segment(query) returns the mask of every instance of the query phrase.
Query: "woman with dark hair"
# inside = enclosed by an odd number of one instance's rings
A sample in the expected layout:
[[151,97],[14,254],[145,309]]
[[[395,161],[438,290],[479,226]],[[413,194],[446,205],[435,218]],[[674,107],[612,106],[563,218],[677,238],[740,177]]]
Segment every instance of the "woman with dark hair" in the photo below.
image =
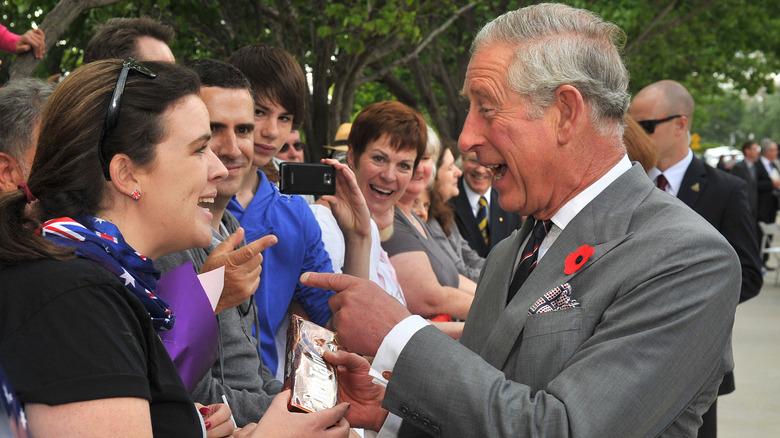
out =
[[461,235],[454,221],[454,213],[449,203],[451,199],[459,194],[458,179],[463,173],[455,164],[455,156],[456,148],[445,147],[437,163],[437,170],[433,186],[428,192],[430,196],[430,205],[426,221],[432,237],[439,245],[454,263],[459,273],[476,283],[485,261],[468,243]]
[[[151,260],[172,252],[211,244],[211,214],[202,204],[214,201],[217,183],[228,173],[206,144],[211,136],[208,111],[198,95],[200,85],[194,73],[170,63],[139,63],[130,59],[94,62],[76,70],[57,87],[44,108],[37,151],[28,181],[17,189],[0,195],[0,361],[24,405],[32,436],[226,436],[234,432],[228,409],[211,408],[209,422],[205,424],[156,332],[171,329],[176,319],[165,301],[154,294],[159,275]],[[241,432],[273,435],[292,421],[282,399],[264,424]],[[342,417],[346,407],[338,407],[320,420],[329,426]]]

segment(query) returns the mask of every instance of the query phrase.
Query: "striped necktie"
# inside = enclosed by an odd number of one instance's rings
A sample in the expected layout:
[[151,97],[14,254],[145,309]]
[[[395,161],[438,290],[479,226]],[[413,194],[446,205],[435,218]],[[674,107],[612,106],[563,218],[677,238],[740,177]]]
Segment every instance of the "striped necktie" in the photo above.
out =
[[552,227],[552,220],[537,220],[535,224],[530,237],[523,251],[522,256],[514,275],[508,291],[507,305],[511,300],[535,267],[538,259],[538,248]]
[[666,178],[663,174],[659,174],[656,180],[656,184],[659,189],[666,192],[666,188],[668,184],[668,180]]
[[489,234],[487,218],[487,201],[484,196],[480,196],[478,203],[479,208],[477,212],[476,219],[485,244],[489,246]]

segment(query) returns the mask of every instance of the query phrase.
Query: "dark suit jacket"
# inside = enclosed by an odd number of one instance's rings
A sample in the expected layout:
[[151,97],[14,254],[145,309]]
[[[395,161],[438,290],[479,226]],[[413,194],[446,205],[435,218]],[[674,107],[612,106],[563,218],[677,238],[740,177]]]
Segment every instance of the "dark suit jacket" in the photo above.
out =
[[500,207],[498,201],[498,194],[496,190],[491,190],[491,197],[489,205],[489,226],[490,246],[485,244],[465,191],[463,176],[458,181],[460,194],[452,200],[452,205],[455,212],[455,221],[461,234],[475,251],[482,257],[486,257],[490,250],[502,240],[509,236],[512,232],[522,226],[522,217],[514,213],[507,212]]
[[694,157],[683,178],[677,197],[703,217],[724,236],[734,249],[739,257],[742,270],[742,282],[740,296],[740,302],[756,296],[762,287],[761,265],[757,240],[755,222],[751,215],[748,203],[748,185],[740,179],[711,167]]
[[[756,216],[758,221],[762,221],[768,223],[775,223],[778,207],[778,198],[775,192],[773,183],[763,164],[760,159],[754,163],[756,171],[756,178],[755,182],[757,191],[756,208]],[[743,162],[734,166],[733,172],[746,180],[745,176],[750,177],[746,164]]]
[[757,220],[757,206],[758,190],[756,181],[751,174],[748,168],[745,159],[732,167],[731,174],[744,180],[747,184],[748,196],[748,202],[750,210],[755,220]]
[[756,162],[757,166],[757,186],[758,190],[757,209],[757,214],[758,220],[768,223],[775,223],[778,207],[778,199],[775,193],[774,186],[770,177],[760,160]]
[[[738,256],[742,270],[742,279],[739,302],[755,297],[759,292],[763,282],[756,233],[755,220],[748,205],[748,186],[746,182],[737,177],[713,168],[694,157],[683,178],[677,197],[703,217],[724,236],[734,249]],[[735,391],[735,383],[733,373],[726,374],[719,390],[719,394],[727,394]]]

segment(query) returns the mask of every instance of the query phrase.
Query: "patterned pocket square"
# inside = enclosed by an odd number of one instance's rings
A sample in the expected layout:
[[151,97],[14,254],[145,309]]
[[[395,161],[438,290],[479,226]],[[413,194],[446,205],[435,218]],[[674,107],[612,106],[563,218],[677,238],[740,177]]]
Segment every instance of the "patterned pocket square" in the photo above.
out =
[[576,308],[581,307],[580,303],[571,297],[571,285],[568,283],[564,283],[541,296],[528,310],[528,315],[550,312],[565,309]]

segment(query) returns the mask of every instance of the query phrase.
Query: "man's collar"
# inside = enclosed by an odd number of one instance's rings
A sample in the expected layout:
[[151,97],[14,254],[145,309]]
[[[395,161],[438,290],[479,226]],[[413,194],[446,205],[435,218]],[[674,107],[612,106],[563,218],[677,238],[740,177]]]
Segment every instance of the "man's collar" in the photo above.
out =
[[566,227],[571,220],[586,206],[621,175],[630,169],[632,165],[626,154],[624,157],[604,175],[561,207],[553,216],[551,219],[556,226],[562,230]]
[[484,195],[477,194],[468,184],[464,177],[463,181],[463,185],[465,192],[467,198],[470,205],[473,207],[477,205],[480,197],[483,196],[486,198],[488,205],[490,204],[490,198],[491,194],[492,186],[488,188]]
[[673,192],[669,192],[675,196],[681,186],[685,173],[693,159],[693,154],[691,149],[688,149],[686,156],[682,159],[662,172],[657,168],[653,168],[648,171],[648,175],[652,181],[656,181],[657,177],[662,173],[665,177],[667,179],[668,185]]

